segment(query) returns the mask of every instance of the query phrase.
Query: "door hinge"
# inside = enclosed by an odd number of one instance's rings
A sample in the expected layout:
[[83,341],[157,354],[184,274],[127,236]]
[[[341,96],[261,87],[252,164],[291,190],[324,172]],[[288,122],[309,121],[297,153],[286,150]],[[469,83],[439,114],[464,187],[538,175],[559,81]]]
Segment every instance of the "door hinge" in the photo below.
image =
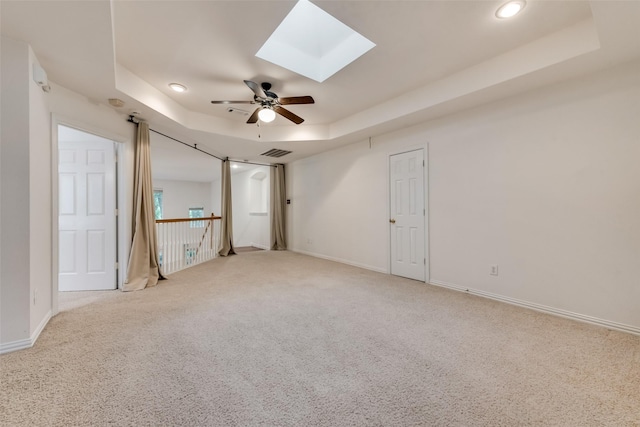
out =
[[424,265],[426,265],[426,258],[424,258]]
[[118,216],[119,214],[119,210],[117,209],[115,209],[115,216]]
[[115,269],[118,270],[119,268],[119,264],[117,261],[115,264]]
[[423,211],[423,216],[426,216],[426,208],[424,208]]
[[423,167],[425,167],[425,160],[423,160]]

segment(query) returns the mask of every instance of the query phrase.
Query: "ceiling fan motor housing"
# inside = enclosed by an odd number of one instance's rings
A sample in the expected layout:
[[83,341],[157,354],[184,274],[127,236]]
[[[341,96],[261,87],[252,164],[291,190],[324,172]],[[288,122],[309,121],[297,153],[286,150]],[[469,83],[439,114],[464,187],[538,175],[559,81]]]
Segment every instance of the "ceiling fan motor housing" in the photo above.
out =
[[262,82],[261,84],[261,88],[262,88],[265,94],[268,98],[274,99],[274,100],[278,98],[277,94],[270,92],[270,88],[272,87],[271,83],[267,82]]

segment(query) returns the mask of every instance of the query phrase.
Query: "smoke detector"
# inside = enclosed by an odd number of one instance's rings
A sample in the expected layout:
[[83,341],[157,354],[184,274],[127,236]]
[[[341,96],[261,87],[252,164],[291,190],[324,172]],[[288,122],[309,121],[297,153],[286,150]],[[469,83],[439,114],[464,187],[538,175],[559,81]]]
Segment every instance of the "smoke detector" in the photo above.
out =
[[125,103],[121,99],[115,98],[109,98],[108,101],[110,105],[114,107],[119,108],[123,107]]

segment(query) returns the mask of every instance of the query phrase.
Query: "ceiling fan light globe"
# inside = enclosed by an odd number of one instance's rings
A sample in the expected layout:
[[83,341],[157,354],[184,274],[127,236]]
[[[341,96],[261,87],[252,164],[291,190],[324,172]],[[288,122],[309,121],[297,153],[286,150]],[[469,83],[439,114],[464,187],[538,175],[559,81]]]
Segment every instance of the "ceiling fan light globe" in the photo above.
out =
[[272,122],[275,118],[276,117],[276,113],[271,109],[267,108],[263,108],[263,109],[259,111],[258,116],[260,120],[266,123]]

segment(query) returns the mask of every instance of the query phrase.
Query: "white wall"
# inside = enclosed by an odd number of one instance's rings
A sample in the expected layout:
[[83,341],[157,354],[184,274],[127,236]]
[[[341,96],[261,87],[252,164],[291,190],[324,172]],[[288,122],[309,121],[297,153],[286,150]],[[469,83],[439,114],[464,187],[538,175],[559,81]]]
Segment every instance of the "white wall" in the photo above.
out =
[[203,182],[159,180],[153,179],[153,189],[163,189],[163,216],[165,219],[180,218],[189,218],[189,208],[195,208],[200,207],[204,208],[204,215],[208,216],[212,213],[211,192],[211,183]]
[[221,179],[215,179],[211,184],[211,192],[212,212],[219,217],[222,211],[221,208]]
[[52,231],[50,181],[51,177],[50,122],[46,95],[32,79],[32,66],[38,62],[31,49],[26,43],[3,38],[1,42],[2,90],[1,114],[3,121],[1,155],[1,200],[0,231],[1,235],[0,318],[0,352],[32,345],[51,315],[52,293],[51,269],[52,265],[51,242]]
[[291,200],[291,205],[287,205],[288,249],[321,256],[378,271],[388,272],[388,165],[388,156],[395,148],[375,143],[370,150],[368,140],[286,165],[287,198]]
[[[429,259],[431,283],[444,285],[640,333],[640,289],[637,285],[640,274],[640,166],[640,63],[635,63],[488,105],[373,139],[372,150],[366,141],[287,165],[288,184],[290,248],[388,272],[388,154],[428,144]],[[492,264],[499,264],[499,276],[488,275]]]
[[0,168],[1,178],[1,234],[0,243],[1,247],[0,308],[0,346],[23,340],[28,340],[30,335],[30,306],[29,302],[30,282],[30,236],[29,199],[29,80],[29,54],[28,45],[2,37],[1,42],[1,115],[2,119],[0,157],[2,163]]
[[[0,200],[0,246],[0,353],[32,345],[57,304],[57,293],[52,293],[57,259],[54,248],[57,243],[57,172],[54,167],[57,157],[57,136],[52,133],[52,116],[55,123],[62,123],[121,142],[123,147],[119,161],[119,177],[131,177],[133,170],[133,142],[134,126],[126,122],[125,116],[51,82],[52,91],[46,95],[32,80],[32,66],[37,60],[27,43],[15,41],[2,37],[2,128]],[[121,232],[120,247],[120,265],[126,269],[130,239],[131,200],[133,193],[133,184],[127,181],[119,196],[121,216],[119,222]]]

